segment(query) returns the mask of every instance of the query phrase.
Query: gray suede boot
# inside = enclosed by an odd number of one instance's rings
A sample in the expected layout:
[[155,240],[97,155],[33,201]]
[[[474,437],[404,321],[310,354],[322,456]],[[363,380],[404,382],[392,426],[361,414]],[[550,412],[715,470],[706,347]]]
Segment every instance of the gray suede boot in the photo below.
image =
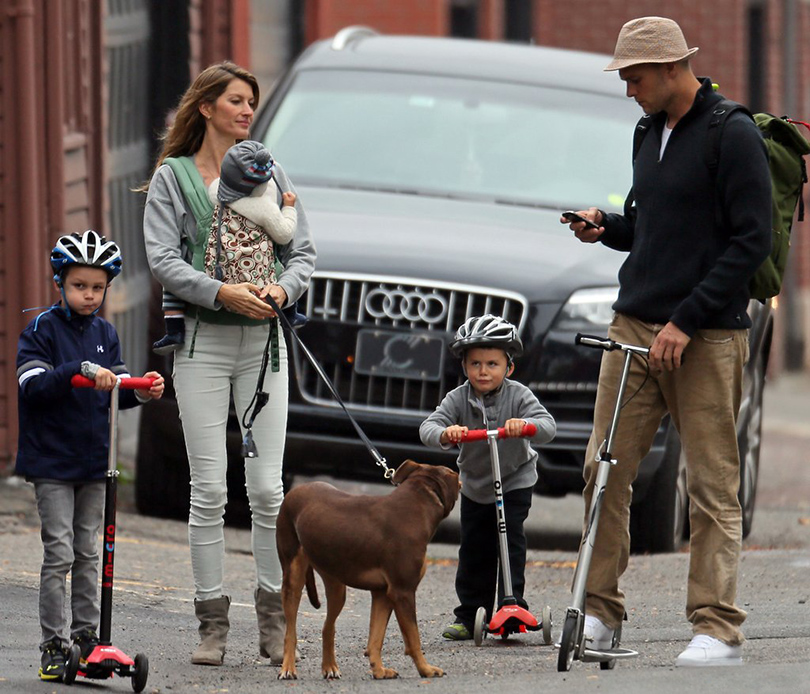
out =
[[191,660],[193,664],[220,666],[223,662],[229,625],[228,614],[230,599],[227,595],[211,600],[199,601],[195,599],[195,613],[200,622],[199,631],[201,642],[192,655]]
[[283,612],[281,594],[267,591],[259,587],[254,594],[259,630],[259,648],[261,657],[270,658],[272,664],[280,665],[283,660],[284,641],[286,629],[286,620]]

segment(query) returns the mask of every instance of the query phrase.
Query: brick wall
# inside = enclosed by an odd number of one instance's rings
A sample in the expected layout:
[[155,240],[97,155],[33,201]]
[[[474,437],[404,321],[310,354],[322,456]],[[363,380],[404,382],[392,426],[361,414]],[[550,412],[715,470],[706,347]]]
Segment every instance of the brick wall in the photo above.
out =
[[698,74],[709,76],[721,84],[724,93],[730,98],[744,100],[747,96],[745,87],[747,66],[745,53],[746,35],[744,0],[714,0],[710,3],[697,3],[692,0],[670,0],[664,10],[661,3],[649,0],[603,0],[597,3],[590,0],[534,0],[534,33],[537,44],[612,54],[619,31],[624,23],[636,17],[662,14],[677,21],[683,29],[688,45],[701,47],[692,64]]
[[306,22],[306,43],[334,35],[340,29],[350,25],[363,24],[387,34],[445,35],[448,31],[449,23],[449,12],[447,0],[403,0],[395,2],[388,0],[354,0],[350,2],[343,0],[313,0],[308,8]]

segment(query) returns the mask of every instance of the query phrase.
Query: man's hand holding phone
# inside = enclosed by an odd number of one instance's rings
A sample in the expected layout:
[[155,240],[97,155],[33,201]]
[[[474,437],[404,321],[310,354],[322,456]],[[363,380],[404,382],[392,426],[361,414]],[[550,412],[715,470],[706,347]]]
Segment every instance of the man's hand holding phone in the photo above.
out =
[[561,213],[560,223],[568,224],[579,240],[585,243],[593,243],[597,241],[605,229],[594,221],[595,215],[601,215],[600,211],[596,208],[591,208],[587,211],[576,212],[569,210]]

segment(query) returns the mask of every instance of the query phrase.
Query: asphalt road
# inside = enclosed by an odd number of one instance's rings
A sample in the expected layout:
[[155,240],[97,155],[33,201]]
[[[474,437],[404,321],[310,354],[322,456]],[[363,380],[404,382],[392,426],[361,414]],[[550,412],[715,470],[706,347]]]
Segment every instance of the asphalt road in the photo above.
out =
[[[447,671],[443,679],[423,680],[402,651],[402,641],[394,622],[389,626],[383,662],[399,671],[401,679],[379,683],[370,679],[363,652],[368,631],[368,594],[351,590],[338,625],[337,657],[344,677],[336,682],[320,680],[320,633],[324,610],[316,611],[304,602],[299,619],[301,660],[297,682],[277,682],[277,670],[259,658],[252,595],[255,580],[247,530],[227,528],[227,590],[232,595],[231,628],[225,666],[216,669],[190,665],[189,656],[197,641],[185,524],[119,512],[112,642],[131,656],[142,651],[150,658],[150,678],[145,692],[178,693],[253,692],[400,692],[417,688],[437,693],[482,692],[505,688],[519,693],[532,691],[683,694],[686,690],[744,692],[810,692],[810,426],[805,419],[810,407],[810,380],[785,379],[767,388],[761,476],[754,529],[746,543],[739,576],[739,602],[748,611],[744,668],[674,669],[673,660],[692,636],[683,614],[688,553],[632,557],[622,585],[628,596],[628,619],[622,644],[639,652],[639,657],[618,663],[614,671],[601,671],[597,665],[575,662],[570,673],[557,673],[555,648],[543,645],[538,632],[503,641],[487,639],[481,647],[444,641],[439,632],[452,617],[456,547],[448,543],[433,543],[428,550],[429,568],[417,595],[420,630],[427,660]],[[40,694],[65,690],[65,685],[38,681],[37,587],[41,548],[30,486],[0,480],[0,692]],[[557,500],[536,499],[530,521],[533,544],[527,568],[527,599],[536,615],[549,604],[555,621],[553,636],[558,639],[564,610],[570,601],[570,586],[581,515],[581,500],[574,497]],[[76,682],[78,692],[131,691],[129,681]],[[454,533],[450,517],[444,536]],[[127,508],[125,488],[119,508]]]

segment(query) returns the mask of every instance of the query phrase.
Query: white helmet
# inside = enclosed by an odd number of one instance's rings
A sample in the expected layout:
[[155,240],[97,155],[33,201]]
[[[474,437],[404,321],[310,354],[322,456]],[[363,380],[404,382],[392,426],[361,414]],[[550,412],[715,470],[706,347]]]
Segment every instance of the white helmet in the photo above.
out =
[[522,355],[523,347],[515,326],[501,317],[490,314],[486,314],[482,316],[468,318],[463,325],[459,327],[449,348],[454,356],[461,357],[467,348],[474,347],[497,348],[504,349],[510,359]]
[[122,258],[120,249],[116,243],[110,241],[93,230],[87,230],[81,234],[75,233],[59,237],[51,253],[50,261],[53,269],[55,282],[60,283],[64,270],[72,265],[82,265],[102,268],[107,272],[110,280],[114,279],[120,272],[122,267]]

